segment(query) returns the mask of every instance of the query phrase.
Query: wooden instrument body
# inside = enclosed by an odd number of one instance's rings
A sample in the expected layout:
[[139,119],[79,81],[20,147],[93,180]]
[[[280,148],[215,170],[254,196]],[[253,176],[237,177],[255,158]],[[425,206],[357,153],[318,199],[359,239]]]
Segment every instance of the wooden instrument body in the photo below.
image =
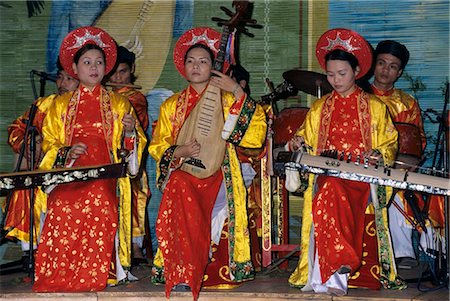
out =
[[47,186],[66,183],[99,179],[126,177],[127,163],[116,163],[114,164],[85,167],[73,168],[68,168],[45,170],[23,171],[14,173],[0,174],[0,191],[5,191],[17,189],[23,189],[41,186]]
[[[201,179],[206,178],[214,174],[222,166],[226,148],[226,141],[222,139],[222,132],[225,122],[220,88],[208,85],[204,94],[186,119],[178,135],[176,145],[182,145],[195,139],[201,145],[199,157],[193,158],[188,158],[179,169],[187,172],[196,177]],[[223,72],[225,60],[227,43],[230,35],[234,28],[246,31],[238,24],[243,21],[249,3],[246,1],[234,1],[233,5],[236,9],[235,15],[227,9],[224,9],[231,18],[228,22],[218,22],[222,27],[222,31],[220,43],[216,57],[212,65],[213,70]]]
[[450,179],[446,178],[406,171],[399,169],[389,169],[387,170],[383,167],[377,167],[361,163],[349,162],[342,160],[318,156],[314,156],[304,152],[293,152],[290,161],[284,165],[288,169],[292,169],[303,170],[311,173],[337,177],[345,179],[352,180],[386,186],[389,186],[400,189],[408,189],[421,192],[450,196]]
[[226,142],[222,139],[221,134],[224,124],[224,119],[221,92],[220,88],[209,85],[204,93],[203,97],[199,101],[192,110],[186,119],[179,133],[176,144],[183,145],[194,139],[201,145],[199,156],[195,159],[200,160],[204,167],[199,166],[192,164],[188,161],[183,164],[180,169],[200,179],[206,178],[212,175],[221,167],[225,153]]

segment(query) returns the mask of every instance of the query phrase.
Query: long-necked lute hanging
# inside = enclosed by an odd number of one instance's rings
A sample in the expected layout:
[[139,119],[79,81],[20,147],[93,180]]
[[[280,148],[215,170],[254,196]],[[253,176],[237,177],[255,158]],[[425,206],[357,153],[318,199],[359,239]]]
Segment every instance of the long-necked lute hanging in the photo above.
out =
[[[206,178],[212,175],[221,167],[224,157],[226,145],[226,141],[222,139],[221,134],[224,124],[224,116],[222,102],[221,92],[220,88],[208,85],[200,100],[190,113],[180,130],[176,143],[178,145],[182,145],[194,139],[201,145],[200,153],[198,157],[186,160],[180,169],[187,172],[196,177],[201,179]],[[243,17],[247,8],[247,1],[234,1],[232,5],[236,7],[236,12],[229,21],[223,24],[220,46],[213,65],[214,70],[222,72],[224,64],[227,44],[230,34]]]

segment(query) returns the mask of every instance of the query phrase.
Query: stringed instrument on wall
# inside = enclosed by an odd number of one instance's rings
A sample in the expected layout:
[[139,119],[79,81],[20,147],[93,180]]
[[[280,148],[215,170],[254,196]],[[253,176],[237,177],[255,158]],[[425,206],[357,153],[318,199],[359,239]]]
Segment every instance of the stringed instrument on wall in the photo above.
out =
[[[180,168],[182,170],[200,179],[206,178],[214,174],[222,165],[225,153],[226,141],[222,139],[221,134],[224,124],[224,117],[221,93],[220,88],[208,84],[204,95],[193,109],[185,121],[179,133],[176,144],[181,146],[194,139],[201,145],[199,157],[187,159]],[[217,71],[224,72],[223,68],[226,54],[226,48],[230,35],[235,29],[248,35],[251,35],[244,27],[247,22],[253,24],[257,21],[245,19],[249,1],[233,1],[233,5],[237,11],[233,14],[228,8],[220,7],[231,17],[229,21],[216,18],[212,20],[217,20],[222,27],[221,41],[217,55],[213,63],[213,69]]]

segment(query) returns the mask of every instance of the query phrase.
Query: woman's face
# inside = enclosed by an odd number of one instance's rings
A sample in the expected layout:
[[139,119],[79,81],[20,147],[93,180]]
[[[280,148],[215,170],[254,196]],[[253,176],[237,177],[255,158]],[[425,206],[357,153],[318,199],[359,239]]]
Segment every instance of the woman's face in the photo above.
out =
[[184,63],[186,77],[189,82],[193,84],[202,84],[208,82],[211,74],[212,64],[211,58],[209,54],[205,49],[199,48],[193,48],[187,53],[186,57],[185,64]]
[[330,60],[326,62],[327,73],[326,71],[328,81],[336,92],[345,97],[351,94],[355,89],[355,81],[360,69],[359,70],[359,65],[354,71],[349,62],[341,60]]
[[73,69],[75,74],[77,74],[80,81],[83,85],[91,89],[101,82],[105,74],[105,61],[103,55],[101,51],[96,49],[92,49],[85,52],[80,58],[77,64],[73,63]]

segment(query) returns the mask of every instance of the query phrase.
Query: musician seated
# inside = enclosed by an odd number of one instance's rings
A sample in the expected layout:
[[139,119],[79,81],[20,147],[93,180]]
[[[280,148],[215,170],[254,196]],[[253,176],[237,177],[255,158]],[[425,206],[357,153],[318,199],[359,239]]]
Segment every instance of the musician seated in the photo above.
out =
[[[387,106],[391,117],[399,133],[398,150],[395,167],[415,171],[422,161],[426,144],[426,140],[420,106],[417,100],[411,95],[402,90],[395,87],[395,83],[401,76],[409,60],[410,54],[405,45],[393,40],[380,41],[375,50],[374,79],[370,89]],[[393,194],[393,199],[388,210],[390,230],[400,275],[408,279],[411,273],[404,273],[405,269],[418,266],[417,255],[413,248],[412,234],[417,222],[428,229],[424,235],[420,235],[420,247],[425,251],[438,247],[438,234],[431,225],[428,216],[433,216],[435,226],[442,225],[440,217],[443,213],[443,198],[439,196],[428,196],[424,198],[420,193],[408,191],[399,191]],[[417,232],[424,232],[419,224]]]
[[[166,296],[169,297],[172,289],[180,284],[189,286],[196,301],[202,286],[226,284],[227,288],[236,283],[252,279],[254,273],[251,262],[246,205],[246,191],[235,147],[260,148],[265,140],[267,125],[264,111],[249,98],[235,81],[228,76],[212,68],[220,39],[219,33],[209,28],[194,28],[182,35],[177,42],[174,49],[174,60],[177,70],[189,83],[187,88],[165,100],[160,109],[159,117],[149,149],[149,153],[158,163],[158,185],[163,194],[158,215],[156,229],[159,245],[159,249],[154,259],[153,283],[165,283]],[[189,135],[189,129],[197,124],[196,114],[205,102],[213,100],[218,104],[211,114],[220,109],[226,121],[212,120],[208,123],[208,131],[218,131],[211,137],[219,142],[200,144],[197,140],[198,129],[194,128],[194,135]],[[191,160],[193,165],[187,165],[186,161],[192,158],[206,157],[218,159],[217,169],[201,168],[201,162]],[[221,157],[216,158],[212,153],[217,151],[216,146],[224,146]],[[192,169],[212,174],[205,178],[198,177]],[[225,279],[221,278],[223,269],[230,270]],[[224,197],[218,197],[220,190],[224,193]],[[199,120],[209,117],[201,115]]]
[[[443,250],[444,242],[443,244],[444,214],[444,200],[442,196],[434,195],[408,190],[394,190],[388,209],[390,233],[393,245],[395,258],[399,275],[404,279],[416,279],[422,276],[422,273],[428,270],[428,262],[437,256],[441,256],[438,253]],[[421,156],[405,154],[398,154],[396,162],[396,167],[413,172],[417,172],[418,164],[421,160]],[[399,139],[401,144],[403,139]]]
[[[289,279],[291,285],[301,287],[305,291],[313,290],[318,293],[342,295],[347,293],[349,277],[358,271],[362,264],[365,213],[368,203],[372,202],[375,208],[378,238],[380,243],[380,275],[379,279],[386,288],[404,288],[404,284],[397,277],[390,261],[392,249],[388,239],[387,228],[382,218],[387,201],[385,187],[377,187],[367,183],[320,175],[316,178],[310,174],[308,187],[304,194],[305,199],[302,226],[301,253],[298,266]],[[346,157],[350,154],[352,162],[358,157],[373,157],[384,160],[385,164],[392,164],[397,148],[397,133],[385,105],[374,96],[364,92],[356,85],[355,80],[365,75],[369,71],[372,54],[370,45],[358,33],[345,29],[332,29],[322,35],[316,46],[316,56],[321,66],[326,72],[328,81],[334,90],[313,103],[302,125],[294,137],[289,143],[290,150],[298,150],[304,142],[312,155],[318,155],[325,150],[345,151]]]

